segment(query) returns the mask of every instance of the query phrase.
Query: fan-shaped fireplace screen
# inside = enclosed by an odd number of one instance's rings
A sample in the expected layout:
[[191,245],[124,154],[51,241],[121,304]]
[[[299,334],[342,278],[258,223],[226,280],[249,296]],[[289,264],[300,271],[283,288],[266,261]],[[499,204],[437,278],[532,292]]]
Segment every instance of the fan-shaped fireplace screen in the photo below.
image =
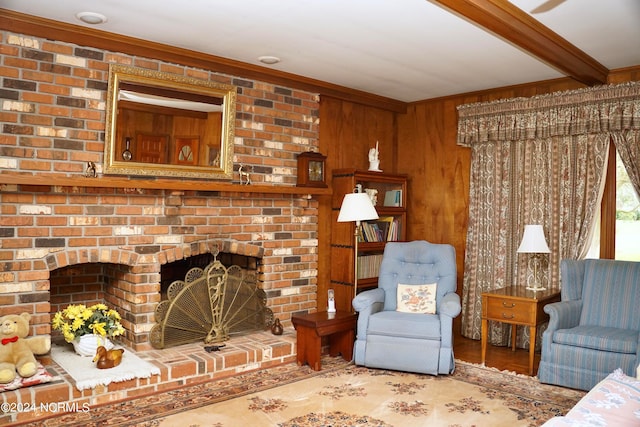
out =
[[155,314],[157,324],[152,328],[150,335],[151,344],[156,348],[164,348],[204,340],[205,344],[217,343],[228,340],[230,336],[268,328],[273,322],[273,313],[266,305],[266,293],[257,287],[256,272],[244,270],[236,265],[227,268],[215,258],[213,262],[203,269],[198,267],[190,269],[186,274],[184,280],[177,280],[171,283],[167,291],[168,299],[158,304]]

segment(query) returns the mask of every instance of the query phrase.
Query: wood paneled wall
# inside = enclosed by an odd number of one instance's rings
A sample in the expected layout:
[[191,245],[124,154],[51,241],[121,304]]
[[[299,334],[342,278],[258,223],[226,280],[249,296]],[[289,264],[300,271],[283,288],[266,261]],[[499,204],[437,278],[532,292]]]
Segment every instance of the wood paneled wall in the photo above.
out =
[[[397,172],[396,115],[390,111],[328,97],[322,95],[320,103],[320,125],[319,129],[320,141],[320,151],[327,156],[326,164],[329,184],[331,188],[331,174],[334,169],[347,168],[368,169],[368,151],[379,141],[380,170],[392,173]],[[325,310],[327,303],[327,291],[330,281],[330,272],[331,200],[330,196],[320,197],[319,217],[318,302],[318,310]]]
[[[406,113],[394,113],[347,102],[323,98],[321,104],[320,142],[321,151],[328,156],[327,164],[329,169],[344,167],[368,168],[367,151],[376,140],[380,141],[381,170],[409,174],[408,195],[408,240],[424,239],[436,243],[451,243],[456,249],[458,273],[458,294],[462,292],[468,209],[470,166],[471,154],[469,149],[456,145],[457,127],[457,106],[462,104],[491,101],[516,97],[526,97],[559,91],[578,89],[585,86],[567,78],[496,89],[424,101],[410,104]],[[320,216],[320,227],[318,309],[326,307],[326,292],[328,285],[330,238],[330,198],[321,201]],[[628,81],[640,81],[640,66],[612,72],[609,79],[612,84]],[[390,148],[389,141],[395,144]]]

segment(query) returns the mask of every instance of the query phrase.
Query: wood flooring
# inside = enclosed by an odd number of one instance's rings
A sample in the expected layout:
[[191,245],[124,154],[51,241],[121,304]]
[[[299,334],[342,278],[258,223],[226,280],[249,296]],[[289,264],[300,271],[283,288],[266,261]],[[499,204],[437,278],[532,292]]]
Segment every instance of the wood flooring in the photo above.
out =
[[[494,367],[501,370],[507,370],[522,374],[528,375],[529,352],[528,349],[517,349],[513,352],[510,347],[503,347],[488,345],[487,350],[485,365],[489,367]],[[481,363],[481,340],[473,340],[462,336],[460,332],[460,326],[459,319],[455,319],[459,322],[454,321],[454,355],[456,359],[472,363]],[[540,353],[536,353],[534,357],[534,375],[536,375],[540,359]]]

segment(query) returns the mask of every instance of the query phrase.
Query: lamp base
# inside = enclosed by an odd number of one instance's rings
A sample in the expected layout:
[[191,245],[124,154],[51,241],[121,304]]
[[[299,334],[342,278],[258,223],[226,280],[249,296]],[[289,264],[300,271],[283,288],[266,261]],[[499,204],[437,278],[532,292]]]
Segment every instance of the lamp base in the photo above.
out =
[[527,286],[526,289],[528,290],[537,291],[541,291],[546,290],[546,287],[541,287],[533,286],[535,287],[529,286]]

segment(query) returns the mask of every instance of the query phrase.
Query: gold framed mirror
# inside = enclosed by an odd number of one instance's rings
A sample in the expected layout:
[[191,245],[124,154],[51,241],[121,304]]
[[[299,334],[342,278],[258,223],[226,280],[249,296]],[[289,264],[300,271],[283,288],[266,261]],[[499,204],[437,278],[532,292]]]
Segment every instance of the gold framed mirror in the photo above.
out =
[[109,73],[104,161],[104,174],[111,174],[196,178],[233,179],[233,145],[235,122],[236,86],[165,73],[115,64],[111,64]]

